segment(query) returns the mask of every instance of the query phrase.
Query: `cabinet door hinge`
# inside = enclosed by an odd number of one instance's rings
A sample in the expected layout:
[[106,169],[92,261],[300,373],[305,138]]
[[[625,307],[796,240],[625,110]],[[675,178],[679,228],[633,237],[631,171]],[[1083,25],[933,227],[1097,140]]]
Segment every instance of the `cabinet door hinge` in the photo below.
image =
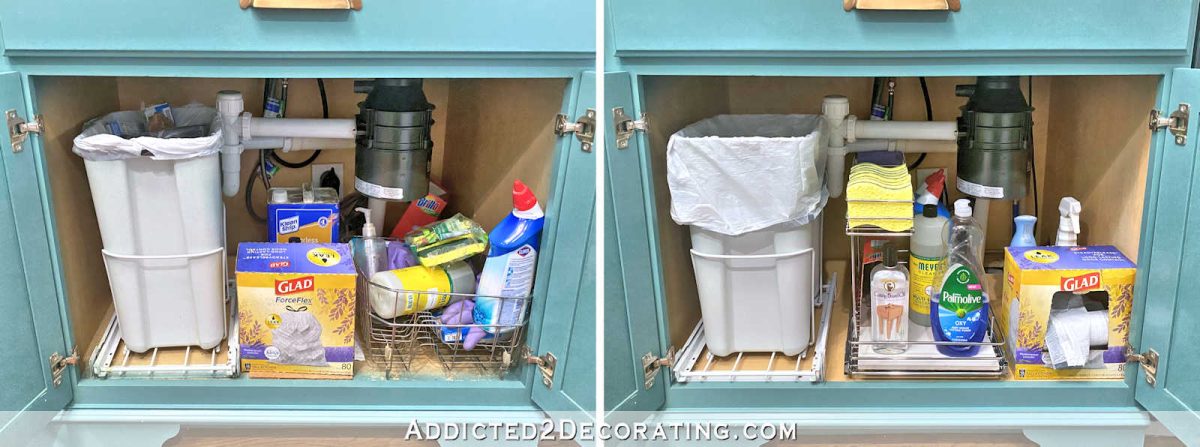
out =
[[644,112],[639,119],[635,120],[625,114],[623,107],[617,107],[613,109],[613,114],[617,149],[626,149],[629,145],[634,133],[639,131],[644,132],[648,130],[648,118]]
[[1170,112],[1168,116],[1163,116],[1163,112],[1156,109],[1150,110],[1149,127],[1151,131],[1156,131],[1165,127],[1175,138],[1176,145],[1185,145],[1187,136],[1190,110],[1190,105],[1186,103],[1180,103],[1175,111]]
[[1152,348],[1140,354],[1133,352],[1132,348],[1127,348],[1126,355],[1127,362],[1134,362],[1139,364],[1145,376],[1146,382],[1153,388],[1156,384],[1157,379],[1156,377],[1159,358],[1159,354]]
[[573,133],[581,143],[581,149],[585,152],[591,152],[595,136],[596,126],[596,112],[592,109],[587,109],[585,115],[578,118],[575,122],[571,122],[569,117],[564,114],[557,114],[555,121],[554,131],[557,136],[562,136],[568,133]]
[[33,116],[33,121],[31,122],[20,116],[15,109],[11,109],[6,112],[7,121],[12,149],[14,153],[20,152],[24,149],[24,145],[30,133],[42,133],[44,129],[44,124],[42,115],[38,114]]
[[49,358],[49,363],[51,368],[52,378],[52,385],[56,388],[61,385],[66,368],[69,366],[77,364],[79,359],[76,348],[72,348],[70,355],[65,357],[55,351]]
[[642,358],[642,362],[644,377],[644,385],[645,389],[649,389],[653,387],[659,370],[664,367],[671,367],[674,363],[676,352],[676,348],[672,345],[664,357],[655,356],[652,352],[647,352]]
[[522,357],[526,363],[536,365],[540,373],[542,379],[542,383],[548,388],[552,387],[557,360],[553,353],[548,352],[540,356],[534,355],[532,349],[526,346],[523,350]]

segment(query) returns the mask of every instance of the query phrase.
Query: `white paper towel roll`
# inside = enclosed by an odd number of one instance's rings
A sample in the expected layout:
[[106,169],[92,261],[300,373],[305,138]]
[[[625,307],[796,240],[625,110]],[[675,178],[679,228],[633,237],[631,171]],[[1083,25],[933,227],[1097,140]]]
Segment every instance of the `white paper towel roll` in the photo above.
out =
[[1089,312],[1081,307],[1051,311],[1047,328],[1046,343],[1049,354],[1051,366],[1055,368],[1071,367],[1076,368],[1086,365],[1091,346],[1105,346],[1108,342],[1108,313],[1104,310]]

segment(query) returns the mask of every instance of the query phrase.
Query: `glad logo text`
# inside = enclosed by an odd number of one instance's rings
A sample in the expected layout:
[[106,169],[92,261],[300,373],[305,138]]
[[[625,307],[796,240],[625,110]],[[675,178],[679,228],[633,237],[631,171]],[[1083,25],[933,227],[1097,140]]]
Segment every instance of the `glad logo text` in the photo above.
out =
[[275,283],[275,292],[279,295],[287,295],[301,292],[314,290],[314,277],[308,276],[309,277],[304,277],[286,280],[277,280]]
[[1063,277],[1060,281],[1060,286],[1063,291],[1073,291],[1071,292],[1093,289],[1099,286],[1100,282],[1100,272],[1094,272],[1074,277]]

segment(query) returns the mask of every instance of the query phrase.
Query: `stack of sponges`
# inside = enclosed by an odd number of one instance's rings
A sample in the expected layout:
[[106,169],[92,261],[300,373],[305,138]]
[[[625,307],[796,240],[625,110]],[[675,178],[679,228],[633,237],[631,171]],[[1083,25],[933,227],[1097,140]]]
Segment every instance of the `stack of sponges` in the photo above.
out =
[[913,223],[913,193],[911,179],[906,165],[887,167],[871,163],[857,163],[851,168],[846,191],[848,226],[852,228],[872,226],[888,231],[899,232],[911,230]]

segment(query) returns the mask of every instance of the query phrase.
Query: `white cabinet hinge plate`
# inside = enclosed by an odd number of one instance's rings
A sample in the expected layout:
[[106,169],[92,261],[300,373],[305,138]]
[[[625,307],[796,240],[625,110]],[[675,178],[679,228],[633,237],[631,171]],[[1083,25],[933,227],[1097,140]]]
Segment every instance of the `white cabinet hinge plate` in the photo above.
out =
[[613,117],[616,139],[616,144],[618,149],[627,149],[634,134],[639,131],[644,132],[648,130],[648,118],[644,112],[636,121],[627,115],[622,107],[617,107],[613,109]]
[[557,360],[553,353],[548,352],[540,356],[534,355],[532,350],[526,346],[523,350],[523,358],[526,363],[536,365],[539,371],[543,383],[548,389],[552,387]]
[[24,118],[19,115],[15,109],[11,109],[6,112],[7,123],[10,135],[11,146],[14,153],[19,153],[24,149],[24,145],[30,133],[42,133],[44,129],[44,124],[42,114],[34,115],[32,122],[29,122]]
[[1151,131],[1156,131],[1165,127],[1175,138],[1175,143],[1181,146],[1186,144],[1188,129],[1190,109],[1190,105],[1186,103],[1180,103],[1175,111],[1170,112],[1168,116],[1163,116],[1163,113],[1156,109],[1150,110],[1149,127]]
[[676,348],[671,345],[665,357],[659,357],[648,351],[642,358],[642,364],[644,376],[644,385],[645,389],[649,389],[653,387],[659,370],[664,367],[671,367],[674,363],[676,352]]
[[76,348],[73,348],[70,355],[65,357],[55,351],[49,358],[49,363],[51,368],[52,378],[52,385],[56,388],[61,385],[66,368],[69,366],[77,364],[79,359]]
[[1159,355],[1156,350],[1152,348],[1143,353],[1134,353],[1131,348],[1127,348],[1126,356],[1127,362],[1133,362],[1138,363],[1144,374],[1146,382],[1152,387],[1156,387],[1157,377],[1156,379],[1159,357]]
[[596,128],[596,112],[592,109],[587,109],[585,115],[578,118],[575,122],[571,122],[569,117],[564,114],[556,114],[554,130],[555,134],[560,137],[568,133],[573,133],[581,143],[581,149],[585,152],[591,152],[594,141]]

